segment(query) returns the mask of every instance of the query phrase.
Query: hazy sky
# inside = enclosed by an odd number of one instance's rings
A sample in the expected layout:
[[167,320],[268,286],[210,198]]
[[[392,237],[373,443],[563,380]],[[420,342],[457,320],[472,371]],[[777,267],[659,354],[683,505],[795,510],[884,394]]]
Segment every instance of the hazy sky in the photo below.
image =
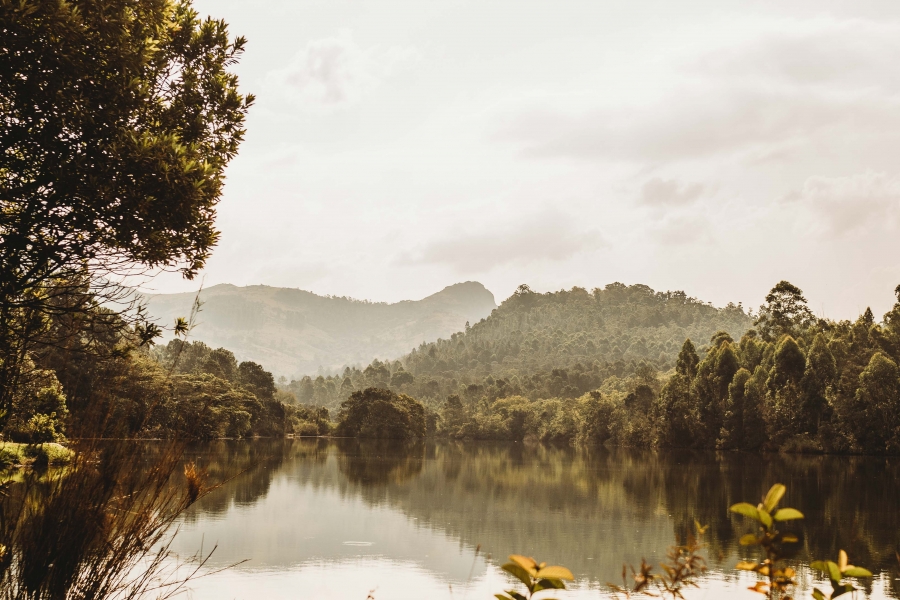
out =
[[[590,288],[612,282],[645,283],[656,289],[679,289],[719,305],[732,301],[758,307],[771,285],[784,278],[803,288],[816,313],[853,318],[869,304],[879,317],[891,304],[900,266],[900,1],[805,2],[657,1],[524,2],[478,1],[345,2],[338,0],[194,0],[200,12],[227,19],[233,32],[248,37],[248,50],[238,69],[244,89],[259,97],[249,117],[247,139],[230,168],[218,222],[223,238],[206,271],[206,283],[265,284],[386,301],[423,297],[457,281],[479,280],[502,300],[521,282],[543,291],[578,285]],[[153,284],[160,292],[192,289],[195,285],[164,276]]]

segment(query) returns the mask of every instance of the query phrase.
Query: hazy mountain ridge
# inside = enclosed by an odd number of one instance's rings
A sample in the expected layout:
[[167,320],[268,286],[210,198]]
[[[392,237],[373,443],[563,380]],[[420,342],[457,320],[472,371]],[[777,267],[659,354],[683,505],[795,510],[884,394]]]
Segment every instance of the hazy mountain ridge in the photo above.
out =
[[440,407],[449,395],[459,395],[469,403],[519,395],[531,398],[574,398],[601,387],[610,377],[627,378],[642,364],[662,373],[672,368],[686,337],[696,341],[701,350],[717,331],[726,331],[736,340],[752,326],[752,319],[741,305],[730,304],[720,309],[679,291],[658,292],[643,284],[628,286],[617,282],[589,291],[581,287],[539,294],[523,285],[485,319],[440,340],[423,344],[392,361],[374,362],[365,368],[346,369],[340,376],[295,380],[288,387],[300,402],[336,409],[351,391],[372,387],[388,387],[396,392],[408,394],[433,407]]
[[[202,308],[190,339],[230,349],[241,359],[259,362],[276,375],[299,376],[316,372],[321,368],[333,370],[354,364],[367,364],[376,358],[391,359],[402,355],[424,342],[430,342],[464,329],[466,322],[475,322],[488,316],[496,307],[493,294],[478,282],[464,282],[449,286],[421,300],[408,300],[395,303],[378,303],[342,297],[321,296],[304,290],[257,285],[244,287],[222,284],[205,289],[201,293]],[[171,323],[175,317],[188,315],[195,293],[147,295],[149,314],[163,323]]]

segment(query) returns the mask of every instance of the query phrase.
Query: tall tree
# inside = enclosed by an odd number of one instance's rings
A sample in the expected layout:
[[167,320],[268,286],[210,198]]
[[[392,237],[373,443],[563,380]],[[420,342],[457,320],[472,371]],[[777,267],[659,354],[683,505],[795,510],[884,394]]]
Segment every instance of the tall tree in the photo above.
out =
[[[140,268],[173,268],[190,279],[202,268],[219,237],[213,223],[224,183],[224,171],[243,138],[245,115],[254,98],[239,94],[237,77],[229,70],[243,53],[244,38],[230,39],[224,21],[200,20],[188,0],[25,0],[21,2],[0,1],[0,112],[0,179],[0,360],[0,390],[13,388],[24,356],[46,327],[46,314],[85,307],[59,300],[73,292],[102,288],[112,278]],[[0,393],[0,413],[7,408],[8,394]]]
[[690,339],[686,339],[682,346],[681,350],[678,356],[676,364],[676,372],[690,380],[696,376],[699,359],[694,346]]
[[761,306],[755,325],[762,336],[768,341],[776,341],[783,335],[797,335],[799,331],[806,327],[814,321],[814,316],[808,306],[801,289],[786,281],[782,280],[769,293],[765,298],[766,304]]

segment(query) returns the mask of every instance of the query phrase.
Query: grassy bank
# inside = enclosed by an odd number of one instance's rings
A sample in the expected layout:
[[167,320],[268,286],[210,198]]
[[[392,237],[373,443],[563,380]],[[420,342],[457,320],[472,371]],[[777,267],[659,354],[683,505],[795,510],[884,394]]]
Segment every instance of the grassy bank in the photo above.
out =
[[29,444],[9,442],[0,442],[0,468],[5,468],[27,466],[52,465],[67,464],[73,456],[73,451],[57,443]]

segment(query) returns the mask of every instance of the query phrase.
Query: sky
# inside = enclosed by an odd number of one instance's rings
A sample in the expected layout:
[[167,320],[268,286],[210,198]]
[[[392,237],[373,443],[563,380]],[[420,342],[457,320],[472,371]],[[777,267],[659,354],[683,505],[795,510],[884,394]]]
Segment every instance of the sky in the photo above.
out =
[[[637,0],[596,2],[467,1],[351,2],[340,0],[194,0],[199,12],[227,20],[233,33],[248,37],[248,50],[237,68],[242,88],[258,97],[248,116],[246,141],[230,166],[217,220],[223,238],[203,274],[204,284],[273,285],[388,302],[421,298],[459,281],[479,280],[501,301],[523,282],[538,291],[600,287],[615,281],[685,292],[720,306],[732,301],[757,308],[772,285],[785,278],[803,289],[814,312],[832,318],[856,318],[868,305],[880,316],[893,304],[900,268],[900,2]],[[160,292],[188,291],[198,286],[167,273],[145,287]]]

